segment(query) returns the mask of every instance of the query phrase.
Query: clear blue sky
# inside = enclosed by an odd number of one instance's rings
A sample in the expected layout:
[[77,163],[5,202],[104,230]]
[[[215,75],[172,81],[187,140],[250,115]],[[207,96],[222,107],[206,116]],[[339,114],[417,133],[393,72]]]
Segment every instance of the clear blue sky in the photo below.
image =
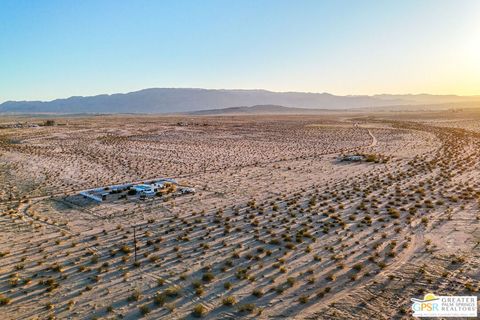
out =
[[80,0],[46,1],[0,0],[0,102],[7,100],[45,100],[62,97],[131,91],[151,87],[256,88],[284,91],[330,92],[337,94],[411,93],[427,92],[432,93],[480,94],[480,1],[445,0],[409,1],[322,1],[242,0],[203,1]]

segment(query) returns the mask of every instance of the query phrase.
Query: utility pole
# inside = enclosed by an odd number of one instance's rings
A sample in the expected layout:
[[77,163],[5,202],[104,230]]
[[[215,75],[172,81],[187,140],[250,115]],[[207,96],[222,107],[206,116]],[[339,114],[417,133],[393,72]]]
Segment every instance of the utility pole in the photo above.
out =
[[136,227],[134,224],[133,228],[134,232],[134,254],[135,264],[137,261],[137,248],[136,233]]

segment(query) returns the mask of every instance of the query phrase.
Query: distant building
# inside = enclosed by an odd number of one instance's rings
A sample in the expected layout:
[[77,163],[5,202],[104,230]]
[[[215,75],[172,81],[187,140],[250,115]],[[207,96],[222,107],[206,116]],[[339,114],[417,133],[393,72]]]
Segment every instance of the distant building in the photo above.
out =
[[[112,198],[111,195],[116,194],[120,194],[120,196],[114,198],[121,199],[126,199],[128,194],[129,196],[138,195],[142,200],[148,197],[155,196],[159,191],[168,187],[173,187],[173,191],[175,191],[175,186],[178,186],[178,182],[174,179],[168,178],[160,178],[162,179],[149,180],[139,184],[128,183],[97,188],[86,190],[79,193],[86,198],[101,202]],[[195,189],[192,188],[182,187],[181,194],[190,193],[195,193]]]
[[345,155],[340,158],[340,162],[341,161],[359,162],[365,160],[365,157],[362,155]]

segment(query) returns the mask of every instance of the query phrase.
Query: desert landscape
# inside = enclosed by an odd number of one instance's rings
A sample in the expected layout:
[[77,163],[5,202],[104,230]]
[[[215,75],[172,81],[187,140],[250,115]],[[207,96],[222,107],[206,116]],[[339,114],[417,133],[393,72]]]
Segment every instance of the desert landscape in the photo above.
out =
[[[30,116],[6,115],[0,118],[0,311],[1,319],[411,319],[411,298],[430,292],[477,296],[480,282],[480,108],[454,110],[403,112],[326,112],[314,115],[126,115]],[[174,179],[179,185],[141,199],[126,192],[119,196],[108,186],[137,183],[159,178]],[[95,187],[105,190],[109,201],[95,201],[80,194]],[[176,192],[183,185],[196,192]]]
[[163,1],[141,0],[31,1],[1,0],[0,13],[0,320],[111,320],[115,319],[186,320],[340,320],[479,319],[480,277],[480,0],[329,1],[321,0]]

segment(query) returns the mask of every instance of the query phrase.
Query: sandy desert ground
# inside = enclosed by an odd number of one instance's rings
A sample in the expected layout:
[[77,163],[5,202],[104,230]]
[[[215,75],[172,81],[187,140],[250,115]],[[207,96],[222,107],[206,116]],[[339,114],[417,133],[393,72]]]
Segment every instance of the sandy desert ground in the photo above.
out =
[[[439,295],[478,295],[480,275],[480,111],[472,109],[463,112],[343,113],[312,116],[119,116],[57,117],[55,126],[0,128],[0,313],[2,319],[325,319],[411,319],[410,299],[431,291]],[[193,195],[155,197],[147,200],[125,199],[102,203],[82,200],[78,193],[86,189],[167,176],[197,189]],[[369,154],[369,162],[338,162],[340,154]],[[41,123],[39,118],[2,117],[0,123]],[[134,251],[134,225],[137,242],[137,262]]]

